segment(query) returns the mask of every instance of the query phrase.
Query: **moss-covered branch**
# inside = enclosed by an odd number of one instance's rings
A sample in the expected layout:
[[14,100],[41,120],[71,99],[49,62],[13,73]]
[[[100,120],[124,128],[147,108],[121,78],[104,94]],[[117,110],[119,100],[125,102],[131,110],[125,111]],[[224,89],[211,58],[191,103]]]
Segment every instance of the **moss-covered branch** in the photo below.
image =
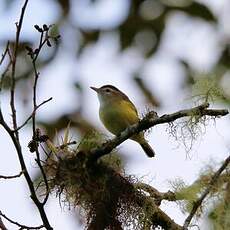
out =
[[115,157],[114,154],[108,155],[111,151],[124,141],[133,135],[156,125],[171,122],[183,117],[196,117],[195,121],[199,122],[201,117],[206,116],[223,116],[229,113],[227,110],[221,110],[207,109],[210,105],[206,103],[191,109],[183,110],[170,114],[159,117],[153,112],[148,113],[139,123],[132,126],[127,129],[118,136],[104,144],[96,143],[98,147],[85,149],[80,147],[73,152],[65,148],[55,148],[54,154],[49,157],[45,166],[50,189],[59,193],[59,195],[64,194],[67,202],[71,205],[79,206],[85,210],[88,229],[105,229],[109,227],[117,229],[121,229],[125,226],[137,229],[148,229],[160,227],[164,229],[169,229],[182,230],[184,227],[177,224],[164,212],[159,207],[162,200],[175,201],[179,199],[176,194],[170,191],[162,193],[153,187],[136,181],[131,177],[120,173],[123,171],[119,166],[115,166],[113,162],[119,162],[118,159],[110,160],[104,160],[108,157]]
[[228,156],[225,160],[221,166],[212,177],[208,186],[198,199],[194,202],[192,209],[190,213],[186,219],[184,223],[183,228],[185,230],[187,229],[192,219],[202,204],[204,200],[210,192],[215,184],[219,178],[221,174],[227,167],[230,162],[230,156]]
[[[69,151],[65,151],[64,158],[61,159],[49,158],[46,165],[46,170],[50,185],[51,190],[55,189],[56,193],[60,195],[65,195],[67,204],[81,207],[84,211],[86,218],[87,229],[122,229],[125,227],[129,227],[133,229],[148,229],[160,227],[163,229],[182,230],[182,227],[177,224],[165,213],[159,208],[159,203],[156,197],[150,196],[144,191],[143,187],[137,186],[134,178],[120,173],[114,167],[112,162],[117,160],[105,161],[104,157],[97,162],[88,162],[88,154],[80,152],[75,155]],[[156,195],[159,199],[166,199],[167,193],[163,193],[157,192]],[[152,190],[157,191],[156,189],[152,188]]]
[[111,140],[110,140],[103,144],[101,146],[91,150],[91,160],[93,160],[94,161],[103,156],[110,153],[111,151],[123,142],[135,134],[140,133],[138,132],[143,131],[155,126],[159,124],[169,123],[174,121],[180,118],[187,117],[196,116],[200,117],[207,116],[218,117],[227,115],[229,113],[228,110],[207,109],[209,106],[208,102],[198,106],[190,109],[182,110],[179,111],[171,114],[166,114],[159,117],[157,117],[155,112],[150,112],[141,120],[136,124],[129,127],[125,130],[119,135]]
[[177,199],[176,194],[174,192],[170,191],[163,193],[164,192],[160,192],[155,188],[147,184],[139,182],[140,183],[135,184],[136,189],[146,192],[150,195],[150,197],[154,199],[155,204],[160,205],[162,200],[172,201],[176,201]]

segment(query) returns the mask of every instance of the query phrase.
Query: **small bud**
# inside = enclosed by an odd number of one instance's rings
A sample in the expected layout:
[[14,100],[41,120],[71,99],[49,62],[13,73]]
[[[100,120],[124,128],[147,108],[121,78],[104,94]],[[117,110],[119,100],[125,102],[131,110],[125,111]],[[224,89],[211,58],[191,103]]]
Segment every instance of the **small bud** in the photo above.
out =
[[27,46],[25,46],[25,48],[28,52],[32,52],[33,51],[31,47]]
[[34,152],[35,152],[39,145],[35,140],[31,140],[28,145],[29,151],[33,153]]
[[31,58],[32,60],[34,57],[34,56],[33,52],[28,52],[27,55],[29,55]]
[[39,141],[40,143],[45,142],[49,139],[48,135],[41,135],[39,139]]
[[39,32],[43,32],[43,29],[38,26],[39,25],[34,25],[34,28]]
[[34,54],[38,54],[39,53],[39,49],[35,49],[34,52]]
[[25,48],[27,51],[27,55],[29,55],[32,59],[34,55],[33,50],[31,47],[27,46],[25,46]]
[[51,44],[49,40],[47,40],[46,44],[47,42],[47,46],[51,47]]
[[53,38],[55,42],[58,42],[61,37],[61,35],[58,35]]
[[45,23],[43,26],[43,30],[46,31],[50,30],[49,29],[47,25]]

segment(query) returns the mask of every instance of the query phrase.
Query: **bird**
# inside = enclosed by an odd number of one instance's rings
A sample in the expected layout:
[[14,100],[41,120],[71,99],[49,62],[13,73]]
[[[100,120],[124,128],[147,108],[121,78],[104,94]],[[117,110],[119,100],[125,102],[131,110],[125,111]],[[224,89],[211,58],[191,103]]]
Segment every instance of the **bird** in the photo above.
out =
[[[112,85],[105,85],[99,88],[93,87],[89,87],[96,92],[100,103],[99,114],[100,119],[107,130],[113,134],[117,136],[123,131],[130,126],[140,121],[137,110],[135,106],[128,97],[128,96],[116,87]],[[133,135],[130,139],[140,144],[140,145],[148,157],[154,157],[155,153],[151,146],[148,143],[144,136],[144,132],[140,132],[140,133]]]

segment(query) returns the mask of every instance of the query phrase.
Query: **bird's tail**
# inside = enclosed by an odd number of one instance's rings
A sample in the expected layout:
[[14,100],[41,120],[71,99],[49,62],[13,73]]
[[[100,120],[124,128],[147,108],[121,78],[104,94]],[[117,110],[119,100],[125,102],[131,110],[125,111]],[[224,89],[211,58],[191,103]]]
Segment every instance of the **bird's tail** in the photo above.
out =
[[155,153],[151,146],[147,143],[147,141],[140,143],[141,146],[144,151],[148,157],[154,157],[155,155]]
[[151,146],[150,146],[144,137],[144,135],[142,132],[138,134],[133,136],[132,138],[131,136],[131,139],[139,143],[144,151],[148,157],[154,157],[155,155],[155,153]]

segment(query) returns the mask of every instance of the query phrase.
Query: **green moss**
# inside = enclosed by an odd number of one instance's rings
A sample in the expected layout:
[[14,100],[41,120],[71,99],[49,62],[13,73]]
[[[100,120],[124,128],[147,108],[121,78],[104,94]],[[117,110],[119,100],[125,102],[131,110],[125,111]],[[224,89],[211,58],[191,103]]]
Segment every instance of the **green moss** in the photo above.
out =
[[94,131],[95,132],[90,132],[85,135],[82,139],[77,147],[76,151],[89,151],[93,148],[99,147],[105,140],[105,136],[102,134],[98,132]]
[[[94,133],[86,136],[78,146],[76,150],[69,150],[66,148],[56,152],[54,157],[50,157],[45,167],[51,190],[64,200],[64,203],[71,207],[78,207],[84,211],[87,226],[93,228],[100,227],[101,230],[111,226],[117,229],[124,226],[132,228],[134,226],[138,226],[134,229],[143,229],[150,224],[150,215],[153,211],[149,209],[149,205],[140,207],[136,202],[136,201],[141,193],[136,190],[133,185],[136,180],[134,177],[125,175],[121,159],[115,152],[103,157],[97,162],[89,162],[88,159],[89,150],[96,147],[98,144],[104,142],[100,135]],[[61,158],[55,157],[59,155],[63,155]]]
[[206,75],[198,76],[198,80],[195,83],[192,88],[192,93],[194,97],[199,99],[203,101],[203,102],[218,101],[223,99],[223,90],[221,86],[219,84],[220,81],[218,80],[216,76],[208,75],[208,74]]
[[212,225],[213,225],[213,229],[218,230],[225,230],[230,229],[230,204],[223,201],[222,201],[210,212],[209,217],[210,220]]

